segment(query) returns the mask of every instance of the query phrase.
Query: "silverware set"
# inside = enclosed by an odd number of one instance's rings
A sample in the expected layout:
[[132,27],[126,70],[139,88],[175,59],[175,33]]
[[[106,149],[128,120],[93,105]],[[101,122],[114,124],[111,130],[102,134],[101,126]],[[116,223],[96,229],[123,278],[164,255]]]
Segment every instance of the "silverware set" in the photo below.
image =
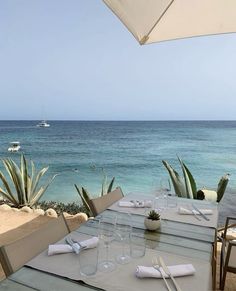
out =
[[186,207],[190,210],[188,211],[192,211],[191,212],[197,220],[201,221],[201,218],[195,213],[194,209],[191,209],[193,208],[189,205]]
[[160,263],[158,257],[154,257],[152,260],[153,267],[161,274],[162,279],[163,279],[168,291],[172,291],[168,283],[162,270],[160,267]]
[[87,247],[81,245],[78,241],[73,239],[74,238],[69,237],[68,236],[65,240],[67,244],[69,244],[77,255],[78,253],[79,255],[80,251],[81,251]]
[[200,212],[200,208],[199,210],[193,203],[192,206],[206,221],[207,221],[211,220],[201,211]]
[[[192,208],[189,204],[188,207],[188,208],[197,220],[202,221],[201,218],[202,218],[207,221],[210,221],[210,219],[200,210],[195,206],[197,205],[192,204]],[[198,214],[195,213],[197,212]]]
[[[158,270],[162,277],[168,291],[172,291],[172,290],[165,277],[165,274],[172,280],[174,286],[176,290],[177,291],[182,291],[180,287],[171,273],[169,269],[165,263],[162,257],[154,257],[152,261],[153,267],[157,270]],[[165,273],[164,275],[163,270]]]
[[131,203],[136,204],[139,206],[140,206],[144,203],[142,201],[136,200],[130,200]]

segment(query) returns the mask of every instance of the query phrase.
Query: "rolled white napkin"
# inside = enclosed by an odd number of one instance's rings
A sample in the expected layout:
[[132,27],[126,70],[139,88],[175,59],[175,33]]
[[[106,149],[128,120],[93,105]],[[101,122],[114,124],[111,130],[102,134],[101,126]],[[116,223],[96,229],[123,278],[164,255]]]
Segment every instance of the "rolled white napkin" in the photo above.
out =
[[[74,252],[73,247],[67,244],[55,244],[53,245],[49,245],[48,250],[48,254],[49,256],[57,254],[67,253]],[[79,244],[77,243],[73,244],[76,245],[78,245],[80,248],[80,246],[85,247],[85,249],[93,248],[97,247],[99,240],[97,237],[93,237],[87,240],[81,241],[80,240]]]
[[[186,215],[190,215],[192,214],[193,216],[193,212],[198,215],[200,215],[199,212],[193,209],[192,211],[189,209],[187,209],[183,207],[179,207],[178,212],[180,214]],[[211,209],[200,209],[201,212],[206,215],[210,215],[214,213],[213,212]]]
[[[168,268],[171,273],[174,277],[178,277],[185,276],[193,275],[196,271],[192,264],[181,264],[183,265],[178,265],[168,266]],[[145,278],[147,277],[160,278],[162,277],[160,272],[156,269],[154,267],[138,266],[135,273],[138,278]],[[162,268],[160,268],[164,276],[167,278],[169,277],[164,271]]]
[[120,207],[137,208],[151,208],[152,206],[152,201],[150,200],[145,200],[137,201],[133,200],[135,201],[119,201],[118,204]]
[[74,252],[73,248],[70,245],[66,244],[56,244],[54,245],[49,245],[48,250],[48,256],[54,255],[57,254],[67,253]]

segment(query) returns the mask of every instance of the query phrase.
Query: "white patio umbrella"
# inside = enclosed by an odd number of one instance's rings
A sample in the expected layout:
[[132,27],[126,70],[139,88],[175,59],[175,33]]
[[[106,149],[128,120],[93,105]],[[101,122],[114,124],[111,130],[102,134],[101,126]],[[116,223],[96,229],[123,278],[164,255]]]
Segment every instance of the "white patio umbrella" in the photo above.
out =
[[116,14],[141,45],[173,39],[187,38],[189,37],[236,32],[236,0],[103,0],[108,7]]

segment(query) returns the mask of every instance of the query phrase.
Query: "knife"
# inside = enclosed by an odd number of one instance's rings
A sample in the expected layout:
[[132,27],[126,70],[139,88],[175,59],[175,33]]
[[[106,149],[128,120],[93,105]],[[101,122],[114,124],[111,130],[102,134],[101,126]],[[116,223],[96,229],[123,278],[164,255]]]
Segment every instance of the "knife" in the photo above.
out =
[[162,257],[159,257],[159,261],[161,266],[162,266],[162,268],[166,274],[170,277],[177,291],[182,291],[180,287],[176,281],[166,265],[163,260]]
[[201,212],[193,203],[192,206],[204,219],[208,221],[210,220],[203,212],[202,214],[202,210]]

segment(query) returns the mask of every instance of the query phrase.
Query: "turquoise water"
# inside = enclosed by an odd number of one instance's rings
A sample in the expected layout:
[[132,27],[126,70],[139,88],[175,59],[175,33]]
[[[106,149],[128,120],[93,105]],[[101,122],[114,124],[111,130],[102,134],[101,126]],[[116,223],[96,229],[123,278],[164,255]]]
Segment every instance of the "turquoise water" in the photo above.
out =
[[226,197],[224,202],[231,213],[236,208],[235,204],[236,182],[235,174],[236,166],[236,121],[136,121],[122,121],[118,122],[112,121],[97,122],[93,121],[50,121],[51,127],[47,128],[36,128],[37,121],[0,121],[0,134],[1,138],[0,149],[0,157],[13,157],[17,159],[21,154],[7,152],[9,142],[17,140],[21,142],[22,150],[28,158],[32,158],[39,168],[49,165],[48,175],[60,173],[48,190],[43,199],[67,202],[74,201],[79,201],[78,196],[74,187],[74,183],[85,186],[92,193],[99,193],[102,179],[102,167],[110,178],[116,176],[116,185],[120,185],[125,193],[132,191],[149,192],[159,186],[160,178],[167,177],[167,173],[162,163],[162,159],[169,161],[178,170],[177,154],[186,162],[196,179],[198,188],[205,187],[215,189],[221,176],[226,173],[231,173],[231,178]]

